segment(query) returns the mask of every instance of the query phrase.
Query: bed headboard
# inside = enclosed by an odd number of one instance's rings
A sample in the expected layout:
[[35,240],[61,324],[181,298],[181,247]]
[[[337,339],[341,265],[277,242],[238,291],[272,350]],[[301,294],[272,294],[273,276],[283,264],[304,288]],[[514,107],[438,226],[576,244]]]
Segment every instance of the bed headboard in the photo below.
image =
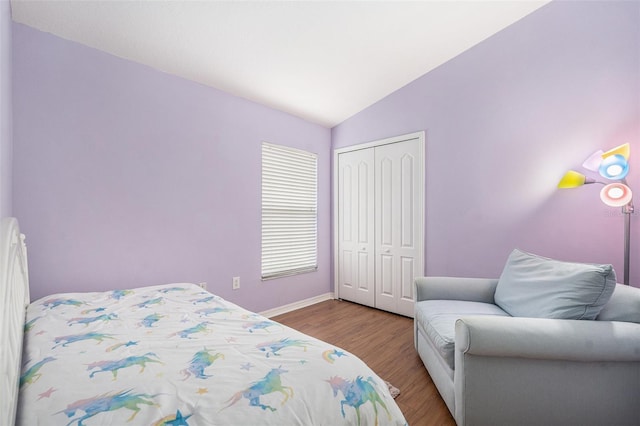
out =
[[24,237],[20,232],[17,220],[13,218],[3,218],[0,222],[0,425],[13,425],[15,421],[18,398],[25,315],[25,308],[29,303],[29,292],[26,247],[24,243]]

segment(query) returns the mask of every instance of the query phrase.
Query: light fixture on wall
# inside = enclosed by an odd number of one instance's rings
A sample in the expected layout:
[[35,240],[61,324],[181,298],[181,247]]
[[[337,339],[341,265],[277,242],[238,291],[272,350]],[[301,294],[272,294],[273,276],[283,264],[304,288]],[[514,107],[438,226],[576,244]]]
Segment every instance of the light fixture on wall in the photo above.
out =
[[591,155],[582,165],[586,169],[598,173],[604,178],[612,182],[602,182],[588,177],[581,173],[571,170],[564,175],[558,184],[558,188],[575,188],[587,184],[599,183],[605,185],[600,192],[601,201],[611,207],[621,207],[624,215],[624,284],[629,285],[630,226],[630,217],[634,211],[632,191],[627,184],[626,177],[629,171],[629,165],[630,147],[628,143],[614,148],[606,152],[598,151]]

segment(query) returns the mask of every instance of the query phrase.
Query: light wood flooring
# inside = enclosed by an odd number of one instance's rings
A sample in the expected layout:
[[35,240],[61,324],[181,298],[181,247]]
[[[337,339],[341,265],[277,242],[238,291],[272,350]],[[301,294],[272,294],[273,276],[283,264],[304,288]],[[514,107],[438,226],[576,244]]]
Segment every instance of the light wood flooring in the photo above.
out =
[[342,348],[358,356],[364,361],[381,377],[400,389],[400,393],[396,401],[410,426],[456,425],[415,350],[413,342],[413,319],[345,301],[330,300],[277,316],[272,319],[312,336]]

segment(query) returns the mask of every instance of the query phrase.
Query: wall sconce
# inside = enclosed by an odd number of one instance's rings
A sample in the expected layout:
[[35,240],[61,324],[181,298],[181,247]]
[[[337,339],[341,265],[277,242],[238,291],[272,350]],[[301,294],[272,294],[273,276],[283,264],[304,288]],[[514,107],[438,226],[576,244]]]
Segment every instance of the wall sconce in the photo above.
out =
[[599,183],[605,185],[600,192],[600,199],[607,205],[613,207],[621,207],[625,218],[624,225],[624,284],[629,285],[630,226],[630,216],[634,211],[632,191],[627,184],[626,179],[629,169],[630,144],[626,143],[606,152],[600,150],[591,155],[582,165],[586,169],[598,173],[604,178],[611,181],[616,181],[610,183],[598,181],[588,177],[581,173],[571,170],[564,175],[558,184],[558,188],[575,188],[587,184]]

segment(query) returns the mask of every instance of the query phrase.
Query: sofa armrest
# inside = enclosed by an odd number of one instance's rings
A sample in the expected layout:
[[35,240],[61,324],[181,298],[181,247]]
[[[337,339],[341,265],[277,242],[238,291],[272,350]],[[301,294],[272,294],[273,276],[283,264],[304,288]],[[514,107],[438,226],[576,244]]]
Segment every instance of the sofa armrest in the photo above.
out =
[[464,317],[456,321],[456,350],[475,355],[488,356],[565,360],[590,362],[607,361],[625,361],[640,362],[640,324],[622,322],[504,317],[478,317]]
[[543,425],[636,425],[640,416],[640,405],[637,400],[640,371],[640,324],[619,322],[500,317],[465,317],[456,321],[454,386],[456,423],[461,426],[482,424],[532,426]]
[[494,303],[494,293],[499,279],[477,278],[441,277],[419,277],[415,279],[416,293],[416,301],[431,300],[455,300]]

